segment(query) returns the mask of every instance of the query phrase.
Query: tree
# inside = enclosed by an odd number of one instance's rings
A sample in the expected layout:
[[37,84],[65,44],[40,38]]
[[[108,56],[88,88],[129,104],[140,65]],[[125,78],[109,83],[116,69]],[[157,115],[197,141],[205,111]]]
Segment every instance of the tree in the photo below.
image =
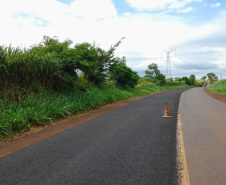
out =
[[78,69],[82,71],[84,73],[84,77],[90,82],[98,86],[102,84],[105,80],[110,69],[114,66],[119,64],[126,63],[126,61],[125,57],[121,59],[117,57],[114,57],[114,53],[115,49],[119,46],[123,38],[113,46],[107,51],[106,51],[102,49],[94,43],[92,44],[87,43],[77,44],[74,49],[75,49],[75,54],[78,67]]
[[196,79],[196,78],[194,74],[191,74],[189,78],[189,84],[187,85],[194,85],[195,87]]
[[191,74],[189,78],[185,76],[186,77],[182,77],[182,80],[185,81],[185,84],[195,86],[196,84],[196,78],[194,74]]
[[166,79],[164,74],[159,73],[158,75],[155,75],[155,78],[154,76],[156,84],[161,86],[165,84],[166,83]]
[[69,48],[73,41],[67,39],[63,42],[60,42],[57,37],[49,38],[51,37],[45,36],[44,36],[42,41],[40,44],[36,45],[30,49],[30,52],[33,52],[43,59],[45,65],[49,64],[49,66],[53,66],[48,68],[40,65],[40,71],[43,71],[45,68],[48,74],[50,69],[54,68],[53,67],[54,65],[55,69],[58,65],[58,70],[57,72],[56,70],[54,75],[48,75],[48,76],[43,74],[42,76],[47,76],[47,78],[52,78],[55,80],[51,80],[56,84],[52,86],[56,89],[72,88],[74,86],[74,82],[77,80],[78,76],[76,72],[78,68],[77,64],[74,58],[73,57],[73,49]]
[[207,77],[208,76],[204,76],[200,79],[203,80],[205,83],[205,81]]
[[105,76],[107,75],[103,73],[101,69],[102,65],[100,65],[99,60],[98,51],[95,45],[93,45],[89,43],[84,43],[80,44],[76,44],[73,51],[73,55],[74,59],[76,62],[79,70],[80,70],[84,73],[84,77],[90,82],[94,83],[94,85],[98,85],[105,80]]
[[124,38],[125,40],[125,37],[122,38],[122,39],[117,42],[113,47],[112,45],[108,51],[104,51],[104,50],[98,47],[98,49],[97,47],[98,53],[99,59],[98,59],[101,66],[101,69],[104,71],[109,71],[112,66],[116,64],[124,63],[125,65],[126,61],[125,57],[124,56],[121,60],[119,57],[114,57],[114,52],[116,49],[121,43]]
[[218,80],[218,77],[213,73],[208,73],[207,75],[208,79],[211,83]]
[[179,77],[175,77],[175,80],[179,82],[183,81],[183,79]]
[[183,79],[179,77],[176,77],[175,80],[176,81],[180,83],[184,80]]
[[153,79],[155,76],[160,74],[160,70],[158,69],[158,65],[154,63],[153,63],[149,65],[148,64],[148,68],[145,72],[146,76],[145,74],[145,77],[149,77]]
[[184,84],[190,85],[190,80],[185,76],[183,78],[182,76],[182,80],[186,83]]
[[135,85],[139,84],[138,83],[139,75],[130,68],[124,65],[116,65],[110,72],[109,70],[110,75],[110,79],[111,79],[116,81],[116,85],[122,87],[127,87],[127,86],[132,88],[136,86]]

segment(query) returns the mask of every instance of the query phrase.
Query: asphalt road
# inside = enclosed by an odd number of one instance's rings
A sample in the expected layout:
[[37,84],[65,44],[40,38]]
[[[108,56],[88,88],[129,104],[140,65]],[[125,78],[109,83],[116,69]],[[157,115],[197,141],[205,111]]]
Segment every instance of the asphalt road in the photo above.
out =
[[[58,185],[70,184],[77,185],[86,185],[90,184],[95,185],[111,185],[109,184],[122,185],[147,185],[164,185],[177,184],[177,179],[176,156],[177,156],[176,143],[177,113],[180,94],[187,89],[180,89],[153,95],[132,103],[99,117],[61,133],[1,158],[0,159],[0,184],[3,185],[36,185],[52,185],[50,184]],[[163,118],[164,108],[167,101],[172,118]]]
[[225,185],[226,183],[226,144],[226,104],[219,101],[211,97],[204,92],[202,88],[195,88],[187,91],[182,94],[181,97],[180,107],[181,121],[183,133],[184,143],[190,182],[191,185]]

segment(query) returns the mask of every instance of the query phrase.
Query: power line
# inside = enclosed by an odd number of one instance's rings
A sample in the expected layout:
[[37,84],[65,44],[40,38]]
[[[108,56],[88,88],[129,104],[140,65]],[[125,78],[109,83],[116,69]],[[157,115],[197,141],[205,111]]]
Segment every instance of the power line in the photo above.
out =
[[199,72],[198,72],[191,69],[188,69],[181,66],[172,62],[174,65],[180,68],[185,70],[192,71],[192,72],[198,74],[196,73],[200,74],[204,74]]
[[156,57],[154,58],[125,58],[128,60],[148,60],[159,59],[163,59],[160,57]]
[[201,69],[199,70],[204,70],[200,68],[200,67],[190,63],[191,62],[188,62],[181,58],[176,56],[176,58],[177,58],[183,61],[184,62],[189,64],[195,67]]
[[[210,72],[206,70],[208,69],[204,69],[199,66],[193,64],[179,57],[175,57],[182,61],[189,64],[191,66],[195,67],[196,70],[200,70],[203,72],[197,72],[197,71],[194,73],[203,74],[201,75],[205,75]],[[196,71],[193,69],[188,69],[186,70],[191,70]]]

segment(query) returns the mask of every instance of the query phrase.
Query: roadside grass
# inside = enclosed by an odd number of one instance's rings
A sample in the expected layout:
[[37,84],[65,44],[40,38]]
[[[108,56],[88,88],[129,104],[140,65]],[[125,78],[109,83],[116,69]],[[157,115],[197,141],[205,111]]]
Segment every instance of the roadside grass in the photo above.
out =
[[110,87],[101,89],[95,88],[89,89],[86,93],[76,90],[72,92],[64,92],[62,93],[50,91],[43,91],[35,95],[30,95],[25,98],[18,103],[14,101],[0,99],[0,140],[2,139],[9,138],[18,133],[22,133],[30,130],[31,127],[38,126],[51,125],[54,121],[66,118],[71,116],[90,111],[90,110],[95,109],[107,104],[113,103],[118,101],[135,97],[151,93],[180,88],[186,88],[188,85],[161,86],[153,85],[149,85],[147,86],[143,86],[131,89],[130,88],[125,90],[114,87]]
[[226,94],[226,80],[219,80],[221,81],[217,81],[212,84],[208,87],[209,90],[214,92]]

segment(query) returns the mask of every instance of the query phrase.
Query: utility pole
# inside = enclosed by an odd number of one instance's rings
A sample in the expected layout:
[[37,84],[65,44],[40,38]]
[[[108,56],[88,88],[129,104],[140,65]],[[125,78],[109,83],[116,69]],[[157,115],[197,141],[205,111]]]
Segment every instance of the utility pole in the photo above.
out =
[[176,54],[176,50],[174,49],[173,49],[166,51],[165,50],[163,51],[167,54],[166,67],[166,73],[165,74],[166,78],[171,78],[172,77],[171,68],[170,57],[170,53],[175,52],[175,56]]

